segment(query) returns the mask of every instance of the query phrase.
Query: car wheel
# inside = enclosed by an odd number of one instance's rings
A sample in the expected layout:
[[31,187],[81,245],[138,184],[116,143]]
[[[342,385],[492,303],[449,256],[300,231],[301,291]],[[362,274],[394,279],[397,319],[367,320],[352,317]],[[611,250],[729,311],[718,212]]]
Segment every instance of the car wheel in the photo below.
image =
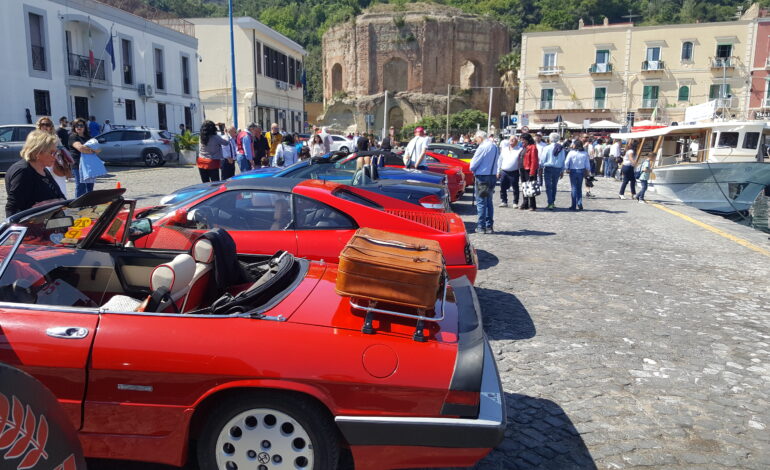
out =
[[163,158],[159,151],[153,150],[148,150],[144,152],[143,157],[144,162],[147,167],[156,167],[161,165],[163,161]]
[[307,399],[294,397],[279,399],[270,393],[255,397],[245,397],[234,402],[228,400],[213,409],[202,432],[197,449],[200,470],[220,470],[290,468],[296,469],[321,470],[337,468],[340,450],[336,431],[330,418],[314,403]]
[[347,146],[343,146],[338,149],[342,152],[349,153],[349,148]]

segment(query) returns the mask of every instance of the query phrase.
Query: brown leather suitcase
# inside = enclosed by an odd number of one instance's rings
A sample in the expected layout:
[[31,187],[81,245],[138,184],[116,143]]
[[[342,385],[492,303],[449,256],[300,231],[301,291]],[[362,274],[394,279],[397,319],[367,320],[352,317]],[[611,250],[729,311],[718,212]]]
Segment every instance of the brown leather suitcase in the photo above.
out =
[[444,262],[440,245],[437,241],[403,235],[369,228],[362,228],[357,230],[340,254],[336,290],[339,295],[364,298],[390,303],[426,309],[434,307],[442,280],[444,269]]

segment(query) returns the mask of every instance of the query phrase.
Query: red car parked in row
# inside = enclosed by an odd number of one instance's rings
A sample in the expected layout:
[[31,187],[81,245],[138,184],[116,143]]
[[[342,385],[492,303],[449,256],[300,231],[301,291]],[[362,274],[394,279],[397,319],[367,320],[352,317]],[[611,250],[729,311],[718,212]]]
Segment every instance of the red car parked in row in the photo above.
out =
[[[472,286],[464,279],[446,283],[432,311],[412,312],[379,304],[376,312],[363,299],[361,308],[335,293],[336,265],[298,259],[283,251],[270,258],[236,255],[233,240],[221,228],[204,233],[189,251],[136,249],[127,243],[152,231],[148,219],[131,220],[135,202],[122,199],[122,190],[100,190],[69,202],[54,202],[7,218],[0,231],[0,361],[29,372],[53,392],[76,428],[86,457],[144,461],[183,466],[194,442],[200,470],[275,468],[333,470],[342,451],[350,451],[356,470],[472,465],[502,440],[506,421],[504,399],[494,358],[482,327],[480,308]],[[14,404],[0,430],[20,428],[23,411]]]
[[284,178],[256,178],[236,180],[211,184],[209,190],[171,206],[160,206],[139,211],[137,217],[147,217],[152,221],[153,233],[135,242],[137,247],[164,249],[187,249],[202,232],[215,228],[225,228],[235,240],[240,254],[270,254],[283,249],[299,257],[337,263],[340,252],[358,227],[368,227],[440,241],[450,278],[467,276],[471,283],[475,282],[478,264],[476,254],[460,217],[453,213],[428,211],[400,200],[352,186],[327,181]]

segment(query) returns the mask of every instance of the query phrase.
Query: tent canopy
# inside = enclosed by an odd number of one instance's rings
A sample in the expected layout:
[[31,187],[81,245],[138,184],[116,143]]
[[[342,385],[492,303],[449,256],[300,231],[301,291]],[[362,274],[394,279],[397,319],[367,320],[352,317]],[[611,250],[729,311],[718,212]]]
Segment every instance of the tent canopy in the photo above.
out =
[[618,129],[622,127],[621,125],[612,121],[606,120],[603,120],[589,124],[589,129]]

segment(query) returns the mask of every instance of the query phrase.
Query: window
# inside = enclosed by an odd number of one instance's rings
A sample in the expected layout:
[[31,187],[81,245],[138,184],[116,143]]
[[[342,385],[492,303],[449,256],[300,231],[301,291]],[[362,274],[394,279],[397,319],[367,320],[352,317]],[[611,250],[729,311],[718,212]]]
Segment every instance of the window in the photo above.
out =
[[540,109],[553,109],[553,105],[554,89],[541,89],[541,96]]
[[724,98],[730,98],[730,84],[715,84],[710,86],[709,97],[710,100]]
[[610,56],[610,50],[597,50],[595,57],[595,62],[591,71],[595,73],[605,73],[611,71],[609,64]]
[[722,148],[736,148],[738,144],[738,140],[739,134],[738,132],[719,132],[719,138],[717,147]]
[[686,102],[689,101],[690,90],[689,86],[683,85],[685,86],[680,86],[678,93],[678,101],[682,102]]
[[759,142],[760,133],[756,132],[746,132],[744,137],[743,146],[744,149],[756,149]]
[[663,68],[663,64],[661,60],[661,48],[656,46],[657,47],[648,47],[646,53],[646,59],[643,65],[643,70],[660,70]]
[[658,106],[658,102],[659,86],[644,86],[643,91],[642,108],[655,108]]
[[189,66],[189,58],[186,56],[182,56],[181,61],[182,83],[183,94],[188,95],[191,93]]
[[46,55],[44,37],[44,21],[41,15],[33,13],[28,13],[30,42],[32,65],[33,70],[40,71],[46,71]]
[[306,197],[300,196],[295,196],[295,214],[296,228],[299,230],[312,230],[316,229],[329,230],[355,229],[356,225],[347,215],[322,203]]
[[[301,61],[297,59],[296,64],[296,71],[295,84],[300,85],[302,81],[301,76],[302,78],[302,71],[303,65]],[[438,56],[436,59],[438,60]]]
[[192,130],[193,128],[192,111],[190,107],[184,107],[184,116],[185,128],[189,130]]
[[123,81],[124,85],[130,85],[134,84],[133,77],[132,44],[131,40],[125,39],[121,39],[121,50],[123,73]]
[[606,87],[596,87],[594,94],[594,109],[602,109],[606,108]]
[[551,69],[555,67],[556,65],[556,53],[554,52],[546,52],[543,56],[543,67],[546,69]]
[[30,126],[25,126],[23,127],[17,127],[15,128],[16,132],[14,139],[14,141],[20,142],[24,142],[26,139],[29,133],[31,133],[34,128]]
[[124,132],[122,131],[112,131],[99,135],[98,140],[101,143],[116,142],[127,139],[123,138]]
[[164,130],[168,130],[167,122],[166,105],[162,103],[158,103],[157,108],[158,106],[158,125],[159,129]]
[[681,60],[684,61],[691,61],[693,56],[693,43],[690,41],[685,41],[682,45],[681,56]]
[[149,131],[130,130],[128,131],[123,131],[121,140],[126,141],[140,141],[150,139],[151,135]]
[[659,61],[660,59],[661,48],[659,47],[648,47],[647,49],[646,56],[646,60],[651,61]]
[[287,70],[287,56],[267,46],[262,47],[264,51],[265,67],[265,75],[274,79],[286,82],[288,81]]
[[721,44],[717,46],[716,55],[716,57],[721,58],[726,58],[731,57],[732,53],[732,44]]
[[154,48],[154,60],[156,83],[156,90],[165,90],[164,75],[164,65],[163,50],[159,48]]
[[296,62],[294,58],[289,58],[289,72],[288,77],[289,77],[288,81],[293,85],[296,84],[295,78],[296,72],[296,65],[295,67]]
[[262,74],[262,65],[263,61],[262,57],[262,45],[260,42],[256,42],[255,49],[255,59],[257,71],[258,74]]
[[35,114],[39,116],[51,116],[50,95],[48,90],[34,90],[34,94]]
[[336,189],[332,194],[337,197],[345,200],[359,204],[381,210],[384,208],[382,206],[370,200],[352,192],[348,190],[344,189]]
[[12,127],[2,127],[4,128],[0,128],[0,142],[8,142],[12,141],[14,128]]
[[135,100],[127,99],[125,101],[126,120],[136,120],[136,104]]
[[229,191],[213,197],[194,207],[190,212],[188,217],[197,230],[204,230],[220,227],[226,230],[247,230],[252,231],[285,230],[291,228],[292,222],[290,194],[268,191],[239,190]]

